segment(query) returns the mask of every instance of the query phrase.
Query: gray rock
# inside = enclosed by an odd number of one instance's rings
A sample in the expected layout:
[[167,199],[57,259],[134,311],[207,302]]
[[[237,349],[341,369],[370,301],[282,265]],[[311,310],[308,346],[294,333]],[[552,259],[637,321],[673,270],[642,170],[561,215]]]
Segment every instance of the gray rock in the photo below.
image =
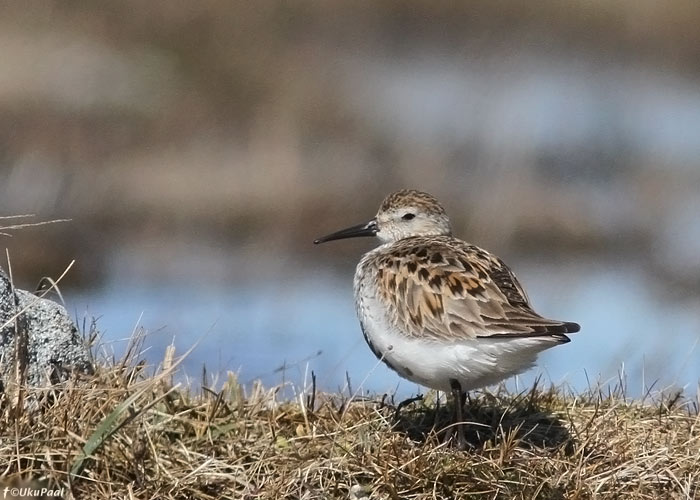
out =
[[0,380],[5,387],[8,382],[15,380],[15,363],[17,344],[17,339],[26,334],[27,341],[24,355],[27,365],[25,382],[31,386],[37,387],[46,386],[65,377],[72,369],[91,373],[92,367],[88,349],[64,307],[50,300],[35,295],[26,291],[12,288],[8,276],[0,268]]

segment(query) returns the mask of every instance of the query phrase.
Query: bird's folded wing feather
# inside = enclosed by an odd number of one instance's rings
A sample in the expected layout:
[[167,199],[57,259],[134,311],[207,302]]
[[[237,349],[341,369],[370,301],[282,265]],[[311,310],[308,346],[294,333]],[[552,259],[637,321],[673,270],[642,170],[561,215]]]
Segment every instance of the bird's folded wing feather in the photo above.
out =
[[500,259],[473,245],[435,244],[434,239],[429,246],[417,239],[406,243],[407,249],[383,255],[380,262],[379,279],[384,282],[379,288],[381,298],[385,303],[395,325],[411,336],[448,340],[473,339],[481,337],[510,336],[555,336],[566,342],[564,334],[578,331],[578,325],[544,318],[533,311],[526,295],[513,273]]

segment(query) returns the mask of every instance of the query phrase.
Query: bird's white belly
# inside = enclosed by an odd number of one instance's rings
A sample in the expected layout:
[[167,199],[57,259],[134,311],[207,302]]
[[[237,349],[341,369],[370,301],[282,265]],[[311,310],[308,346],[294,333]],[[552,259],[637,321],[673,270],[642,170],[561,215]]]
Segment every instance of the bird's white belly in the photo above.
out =
[[539,352],[556,344],[556,340],[547,337],[485,338],[458,340],[452,342],[408,337],[390,322],[384,305],[379,301],[370,286],[361,286],[355,289],[358,294],[357,312],[367,341],[375,355],[403,377],[424,386],[438,390],[451,391],[450,379],[457,380],[464,391],[495,384],[502,380],[532,367]]

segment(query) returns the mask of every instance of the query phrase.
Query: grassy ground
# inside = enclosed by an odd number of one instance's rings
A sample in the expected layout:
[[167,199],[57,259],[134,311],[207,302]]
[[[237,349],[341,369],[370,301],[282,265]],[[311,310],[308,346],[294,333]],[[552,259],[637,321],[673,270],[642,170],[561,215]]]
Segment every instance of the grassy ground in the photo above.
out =
[[[434,393],[402,409],[398,417],[391,401],[316,393],[310,388],[291,401],[279,401],[274,388],[255,387],[246,395],[233,374],[216,389],[171,385],[177,362],[168,356],[156,373],[137,362],[137,345],[121,360],[101,362],[93,376],[77,375],[53,389],[18,392],[17,387],[7,387],[0,401],[0,484],[18,485],[30,482],[65,488],[66,495],[78,498],[201,499],[232,498],[370,498],[407,499],[452,498],[526,499],[535,498],[700,498],[700,422],[697,405],[674,396],[643,402],[627,400],[621,390],[604,394],[599,391],[574,395],[560,389],[535,387],[521,394],[480,392],[472,395],[467,403],[471,449],[461,453],[442,442],[440,430],[449,424],[449,409],[435,403]],[[34,409],[14,404],[17,394]]]

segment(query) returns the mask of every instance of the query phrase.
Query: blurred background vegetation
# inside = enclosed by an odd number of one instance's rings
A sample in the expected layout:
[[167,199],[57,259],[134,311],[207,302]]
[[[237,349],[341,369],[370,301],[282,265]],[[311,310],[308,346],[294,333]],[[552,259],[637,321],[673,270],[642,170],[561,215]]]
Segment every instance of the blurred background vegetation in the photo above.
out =
[[[361,343],[352,314],[349,274],[368,242],[340,244],[321,249],[310,246],[313,237],[368,219],[386,194],[402,186],[427,190],[444,202],[460,237],[496,252],[536,284],[534,302],[550,306],[549,315],[590,315],[589,328],[585,323],[580,342],[595,360],[612,334],[632,345],[644,334],[677,341],[693,367],[700,358],[694,346],[700,336],[700,4],[695,0],[529,1],[254,1],[55,1],[2,2],[0,27],[0,215],[37,214],[36,220],[70,218],[72,222],[21,231],[1,241],[9,250],[16,282],[30,288],[43,276],[57,276],[74,257],[78,261],[62,285],[76,294],[68,309],[82,309],[91,299],[119,315],[132,314],[120,307],[130,297],[162,298],[162,288],[183,290],[192,301],[226,289],[245,295],[249,287],[263,282],[279,293],[257,313],[270,323],[308,278],[323,279],[348,307],[327,320],[350,325]],[[267,328],[236,316],[223,325],[234,359],[221,367],[239,367],[235,343]],[[218,312],[197,315],[201,331],[217,320]],[[654,349],[645,353],[664,363],[677,363]],[[639,288],[647,290],[645,298],[620,296]],[[610,366],[617,366],[625,357],[608,353]],[[177,305],[161,309],[171,323]],[[580,286],[592,275],[600,278],[593,287]],[[109,306],[95,298],[110,289]],[[231,309],[224,299],[216,307]]]

